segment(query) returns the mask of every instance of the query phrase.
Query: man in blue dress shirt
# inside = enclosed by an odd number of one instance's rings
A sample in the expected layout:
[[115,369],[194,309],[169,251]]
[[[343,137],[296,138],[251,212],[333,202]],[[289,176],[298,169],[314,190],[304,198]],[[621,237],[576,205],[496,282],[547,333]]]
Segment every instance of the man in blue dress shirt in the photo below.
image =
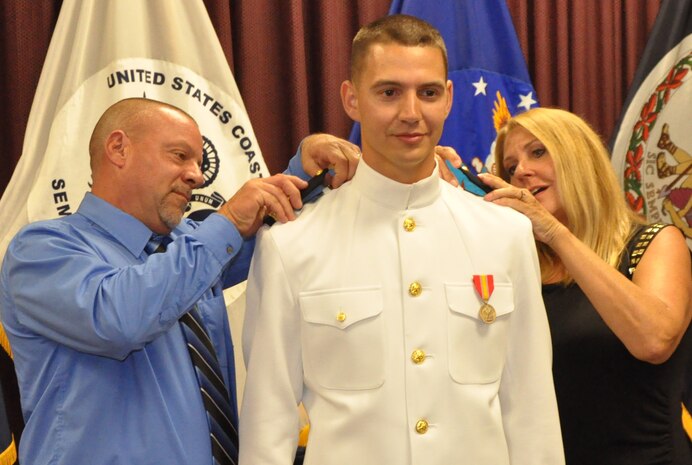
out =
[[[283,223],[296,217],[293,210],[301,207],[300,191],[307,183],[295,176],[281,175],[247,181],[227,203],[201,223],[182,218],[193,189],[202,184],[202,139],[198,126],[189,115],[170,105],[146,99],[125,99],[109,108],[96,125],[89,145],[93,184],[75,215],[28,225],[13,239],[6,254],[0,276],[0,313],[14,353],[26,426],[20,445],[20,461],[23,465],[48,464],[208,465],[213,463],[206,414],[179,318],[196,305],[214,347],[231,402],[236,403],[233,349],[222,290],[246,279],[254,244],[253,236],[267,213]],[[336,163],[340,178],[332,181],[338,186],[353,169],[355,148],[348,143],[330,141],[304,158],[303,165],[308,171]],[[172,238],[165,253],[149,254],[144,250],[153,233]],[[307,178],[298,155],[292,160],[289,171]]]

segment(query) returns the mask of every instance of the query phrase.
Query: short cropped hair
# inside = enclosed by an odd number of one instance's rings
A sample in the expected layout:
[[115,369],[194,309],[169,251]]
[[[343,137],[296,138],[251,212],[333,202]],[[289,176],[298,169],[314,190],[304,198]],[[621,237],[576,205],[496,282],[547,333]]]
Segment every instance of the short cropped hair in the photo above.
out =
[[383,17],[361,28],[352,41],[350,74],[351,80],[355,82],[359,77],[362,70],[364,59],[370,47],[375,44],[388,44],[393,43],[405,46],[435,47],[441,51],[443,57],[445,72],[445,79],[447,79],[448,69],[448,63],[447,50],[443,39],[439,31],[427,22],[410,15],[397,14]]

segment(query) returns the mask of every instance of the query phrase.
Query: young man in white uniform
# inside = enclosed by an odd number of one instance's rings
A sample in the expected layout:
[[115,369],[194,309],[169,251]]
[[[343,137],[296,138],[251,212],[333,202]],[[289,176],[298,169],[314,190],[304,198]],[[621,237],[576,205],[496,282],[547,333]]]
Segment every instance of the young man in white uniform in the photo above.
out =
[[297,404],[302,401],[312,421],[305,464],[446,465],[457,463],[485,465],[554,465],[564,463],[560,430],[551,374],[550,337],[540,291],[539,271],[530,222],[512,210],[492,205],[439,179],[434,152],[452,103],[452,83],[447,78],[446,49],[437,29],[415,18],[396,14],[362,28],[352,43],[351,80],[342,83],[341,94],[346,113],[361,124],[362,157],[353,180],[304,209],[297,221],[264,229],[259,234],[248,285],[244,351],[248,370],[240,423],[240,465],[292,464],[298,436]]

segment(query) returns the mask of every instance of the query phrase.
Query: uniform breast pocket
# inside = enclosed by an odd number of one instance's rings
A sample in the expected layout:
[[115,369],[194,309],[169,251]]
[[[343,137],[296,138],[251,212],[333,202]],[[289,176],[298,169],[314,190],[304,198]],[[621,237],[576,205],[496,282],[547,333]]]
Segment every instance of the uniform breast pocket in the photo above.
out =
[[509,324],[514,308],[513,290],[510,283],[496,283],[489,301],[495,311],[494,321],[485,323],[478,314],[482,303],[472,284],[445,284],[446,297],[449,309],[448,316],[449,371],[452,379],[461,384],[485,384],[495,382],[500,378],[505,362]]
[[384,383],[384,353],[382,311],[383,303],[382,290],[378,287],[334,289],[301,293],[299,299],[302,316],[302,341],[305,377],[314,380],[323,387],[328,389],[361,390],[377,388]]

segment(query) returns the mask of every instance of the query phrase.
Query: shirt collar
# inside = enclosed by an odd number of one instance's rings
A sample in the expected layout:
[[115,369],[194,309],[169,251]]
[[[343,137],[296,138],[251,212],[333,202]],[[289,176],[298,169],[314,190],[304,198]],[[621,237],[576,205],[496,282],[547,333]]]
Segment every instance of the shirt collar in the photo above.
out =
[[113,238],[119,242],[135,256],[140,256],[153,233],[153,232],[139,220],[102,199],[89,192],[87,192],[77,212],[109,233]]
[[412,184],[400,183],[384,176],[372,168],[361,158],[352,181],[354,186],[368,198],[391,209],[399,210],[419,208],[429,205],[440,195],[440,183],[438,167],[436,163],[433,173],[428,177]]

